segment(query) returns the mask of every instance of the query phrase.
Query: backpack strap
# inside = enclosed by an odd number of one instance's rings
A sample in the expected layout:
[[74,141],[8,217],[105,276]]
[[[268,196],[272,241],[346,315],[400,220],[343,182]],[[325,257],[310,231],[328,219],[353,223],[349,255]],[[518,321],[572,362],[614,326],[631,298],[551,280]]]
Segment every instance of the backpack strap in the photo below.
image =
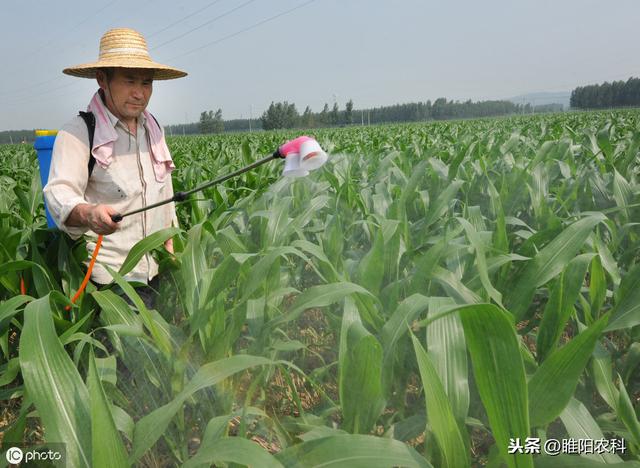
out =
[[153,114],[149,113],[159,128],[162,130],[162,128],[159,123],[155,116]]
[[95,131],[95,127],[96,123],[95,121],[95,117],[92,112],[87,112],[79,111],[79,116],[82,117],[87,127],[89,139],[89,150],[88,173],[90,178],[96,162],[95,158],[92,154],[92,150]]

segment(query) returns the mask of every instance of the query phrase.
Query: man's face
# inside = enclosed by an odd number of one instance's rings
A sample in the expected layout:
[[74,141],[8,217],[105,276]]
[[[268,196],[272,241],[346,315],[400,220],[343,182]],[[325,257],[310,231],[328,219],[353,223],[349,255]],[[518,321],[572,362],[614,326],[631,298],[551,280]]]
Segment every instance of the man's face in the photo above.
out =
[[153,70],[121,68],[114,68],[112,77],[109,81],[105,72],[101,71],[97,72],[97,77],[98,83],[105,94],[106,105],[113,114],[120,119],[128,123],[139,117],[146,108],[152,93],[153,74]]

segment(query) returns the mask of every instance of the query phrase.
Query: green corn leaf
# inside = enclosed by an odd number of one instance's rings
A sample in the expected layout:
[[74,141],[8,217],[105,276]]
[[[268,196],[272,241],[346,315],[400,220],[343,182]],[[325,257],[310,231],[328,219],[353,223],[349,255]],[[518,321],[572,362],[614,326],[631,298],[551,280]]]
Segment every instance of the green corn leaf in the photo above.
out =
[[93,467],[123,467],[127,466],[127,454],[121,438],[116,428],[108,400],[99,377],[95,357],[91,351],[89,361],[89,373],[87,379],[90,400],[92,445],[93,449],[92,456]]
[[324,285],[314,286],[306,290],[298,296],[287,313],[268,322],[269,326],[274,327],[295,319],[306,309],[318,307],[324,307],[334,303],[338,302],[346,297],[357,293],[362,294],[368,297],[373,297],[370,292],[361,286],[350,282],[338,282]]
[[582,254],[571,260],[552,288],[550,296],[543,313],[536,342],[537,356],[538,362],[542,362],[556,347],[579,294],[590,262],[595,254]]
[[384,239],[381,231],[378,231],[370,251],[361,259],[358,269],[359,283],[373,294],[376,295],[379,293],[382,283],[385,269],[384,264]]
[[[432,322],[428,325],[426,331],[428,354],[439,375],[455,416],[460,428],[464,428],[468,413],[470,401],[469,380],[469,373],[466,343],[462,323],[458,314],[452,313]],[[430,297],[429,302],[429,318],[434,317],[454,304],[450,298]]]
[[597,391],[606,403],[615,411],[617,407],[618,397],[618,391],[613,380],[612,363],[612,359],[611,355],[601,343],[597,342],[592,356],[591,367],[593,378]]
[[384,325],[379,335],[380,341],[383,347],[384,355],[384,360],[382,369],[383,375],[382,375],[384,394],[387,395],[394,377],[394,360],[398,353],[397,346],[399,340],[408,332],[413,321],[417,319],[420,314],[428,308],[429,304],[429,298],[419,294],[413,294],[401,302],[391,316]]
[[633,196],[634,192],[633,188],[629,182],[614,168],[613,192],[613,196],[617,206],[622,208],[622,212],[625,220],[629,220],[629,210],[627,206],[632,204]]
[[[572,397],[569,402],[560,415],[560,417],[570,438],[581,439],[600,440],[605,438],[603,432],[585,406],[579,401]],[[584,458],[598,461],[604,463],[615,463],[623,461],[618,455],[606,452],[601,454],[585,454]]]
[[424,391],[429,424],[434,434],[442,453],[443,465],[450,468],[469,466],[469,460],[467,456],[467,450],[443,385],[430,358],[416,337],[412,335],[414,349],[418,363]]
[[590,297],[591,309],[594,318],[598,318],[600,314],[600,311],[606,299],[607,288],[606,279],[600,256],[595,256],[591,263],[590,272],[589,297]]
[[354,435],[348,434],[315,439],[292,446],[276,454],[276,458],[285,466],[292,468],[322,467],[331,468],[388,468],[400,466],[411,468],[415,467],[428,468],[432,466],[412,448],[401,442],[396,440],[364,435]]
[[20,366],[18,358],[11,358],[6,364],[6,368],[3,364],[4,370],[0,374],[0,387],[7,385],[12,382],[18,375],[20,371]]
[[352,433],[369,433],[378,417],[384,408],[385,402],[382,392],[382,348],[376,338],[367,331],[359,320],[351,324],[347,330],[347,342],[346,355],[343,361],[343,366],[340,370],[340,390],[344,429]]
[[124,325],[133,329],[137,329],[142,334],[142,323],[139,317],[131,309],[122,297],[110,290],[96,291],[91,294],[101,308],[101,316],[108,325]]
[[106,265],[106,268],[113,278],[116,283],[125,293],[131,300],[138,310],[141,319],[144,325],[149,331],[156,345],[168,357],[171,353],[171,345],[170,338],[167,334],[162,326],[157,321],[146,307],[144,303],[131,284],[126,281],[121,275]]
[[424,228],[428,227],[435,222],[446,213],[450,203],[454,198],[464,183],[464,181],[455,180],[451,182],[439,195],[433,204],[430,208],[426,218]]
[[170,227],[153,233],[141,240],[134,245],[129,252],[118,273],[123,276],[130,272],[138,263],[143,256],[150,251],[163,245],[164,242],[181,232],[179,228],[175,227]]
[[518,338],[510,315],[496,306],[489,304],[475,304],[458,308],[462,322],[469,352],[473,366],[477,388],[487,413],[492,431],[499,451],[509,467],[532,467],[532,459],[530,454],[507,454],[510,438],[526,439],[529,433],[528,394],[523,362],[519,350]]
[[256,366],[275,364],[274,361],[261,357],[246,355],[237,355],[219,360],[200,367],[194,376],[179,394],[170,402],[146,415],[136,423],[134,433],[133,446],[129,462],[134,463],[160,438],[175,415],[182,406],[185,400],[201,389],[212,386],[237,373]]
[[482,302],[482,299],[476,293],[472,291],[466,286],[450,271],[438,266],[436,266],[433,271],[433,279],[442,285],[445,290],[450,296],[454,298],[457,303],[462,304],[473,304]]
[[629,431],[636,446],[640,446],[640,423],[636,414],[633,404],[630,399],[628,393],[619,375],[618,378],[618,387],[619,391],[618,404],[618,409],[617,413],[619,418],[624,424]]
[[629,348],[626,356],[624,362],[624,369],[622,375],[625,383],[628,383],[630,378],[633,374],[634,370],[640,365],[640,342],[634,342]]
[[612,331],[630,327],[640,324],[640,263],[638,263],[624,276],[616,293],[616,300],[614,309],[612,313],[611,319],[605,331]]
[[42,266],[35,262],[30,261],[26,260],[15,260],[0,264],[0,278],[10,273],[31,269],[36,269],[40,271],[46,280],[49,290],[53,290],[57,289],[51,279],[46,269]]
[[254,467],[279,468],[283,467],[283,464],[256,443],[239,437],[227,437],[215,441],[209,444],[203,449],[199,450],[197,454],[182,465],[185,468],[192,468],[204,465],[209,466],[213,464],[218,465],[221,463],[235,463]]
[[546,246],[528,263],[523,272],[516,280],[514,287],[509,295],[507,302],[507,308],[513,313],[517,320],[521,319],[527,311],[535,292],[536,288],[546,283],[559,274],[580,250],[589,235],[597,224],[603,222],[606,218],[603,214],[597,213],[577,221],[570,225]]
[[76,368],[57,337],[52,318],[52,312],[49,305],[49,296],[30,302],[25,309],[24,327],[20,341],[19,360],[26,388],[35,405],[46,432],[46,440],[66,443],[66,460],[70,467],[91,467],[92,458],[91,421],[89,403],[89,393]]
[[529,393],[529,408],[532,426],[541,427],[553,421],[564,409],[574,392],[579,379],[609,318],[608,313],[575,337],[561,348],[553,352],[541,365],[528,383]]
[[15,296],[1,303],[0,304],[0,335],[4,335],[8,330],[12,318],[20,312],[20,308],[25,304],[34,299],[32,297],[24,295],[18,295],[20,296]]
[[502,294],[494,288],[489,278],[484,246],[481,239],[473,225],[463,218],[456,218],[464,228],[468,238],[475,251],[476,259],[476,264],[483,287],[488,294],[498,305],[502,305]]

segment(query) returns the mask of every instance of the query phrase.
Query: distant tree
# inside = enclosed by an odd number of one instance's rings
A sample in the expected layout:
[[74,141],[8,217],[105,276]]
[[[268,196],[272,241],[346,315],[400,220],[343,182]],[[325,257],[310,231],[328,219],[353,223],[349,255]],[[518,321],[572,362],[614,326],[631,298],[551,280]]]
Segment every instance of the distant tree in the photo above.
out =
[[293,128],[298,125],[299,115],[295,107],[295,104],[290,104],[285,101],[284,103],[280,102],[274,104],[273,101],[261,118],[263,130],[267,130],[285,128]]
[[438,98],[433,104],[431,113],[434,119],[436,120],[445,118],[447,114],[447,103],[446,98]]
[[575,88],[571,93],[570,104],[571,108],[605,108],[623,106],[640,106],[640,79],[631,77],[626,81],[605,82],[600,84],[589,85]]
[[327,103],[325,103],[323,109],[320,113],[318,117],[318,120],[321,125],[327,125],[330,123],[329,120],[329,107]]
[[212,131],[213,119],[213,115],[212,111],[203,111],[201,114],[199,123],[200,127],[200,133],[204,134],[213,132]]
[[302,127],[307,128],[313,128],[315,123],[315,120],[314,115],[310,107],[308,106],[307,105],[301,117],[300,122]]
[[348,126],[349,125],[353,123],[353,102],[351,99],[346,103],[345,110],[345,122]]
[[224,130],[224,122],[222,118],[222,112],[220,108],[214,113],[212,110],[202,112],[200,116],[199,125],[199,129],[200,133],[204,134],[209,133],[222,133]]
[[334,103],[332,110],[329,115],[329,123],[332,125],[338,125],[339,123],[339,111],[338,104]]
[[220,108],[219,108],[213,117],[213,121],[212,126],[213,133],[223,133],[224,131],[224,122],[222,116],[222,112]]

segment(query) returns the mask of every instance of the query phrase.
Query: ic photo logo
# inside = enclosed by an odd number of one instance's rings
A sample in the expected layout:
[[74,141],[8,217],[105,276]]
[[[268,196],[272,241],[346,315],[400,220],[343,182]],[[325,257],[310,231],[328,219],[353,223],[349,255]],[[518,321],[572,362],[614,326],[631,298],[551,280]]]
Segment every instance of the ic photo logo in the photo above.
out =
[[11,447],[6,451],[5,455],[7,462],[11,465],[17,465],[24,464],[21,466],[33,466],[32,463],[45,462],[51,462],[57,466],[60,465],[65,466],[65,455],[66,453],[64,444],[49,443],[51,444],[40,445],[33,447]]
[[8,463],[17,465],[18,464],[22,462],[24,456],[23,452],[20,448],[16,447],[10,447],[6,453],[6,459]]

